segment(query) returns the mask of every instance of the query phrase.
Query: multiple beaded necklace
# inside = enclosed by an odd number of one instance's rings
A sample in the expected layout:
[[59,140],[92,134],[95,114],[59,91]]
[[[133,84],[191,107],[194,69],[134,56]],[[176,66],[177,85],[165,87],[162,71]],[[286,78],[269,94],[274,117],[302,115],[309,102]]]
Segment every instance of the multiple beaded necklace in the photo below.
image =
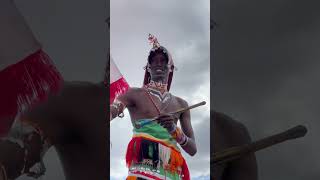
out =
[[[167,84],[162,83],[160,82],[156,82],[151,80],[148,84],[144,86],[147,91],[149,97],[156,108],[159,114],[164,110],[167,108],[171,101],[172,97],[171,93],[168,92],[167,88]],[[151,95],[157,98],[160,102],[162,106],[161,105],[161,109],[159,108],[151,97]]]

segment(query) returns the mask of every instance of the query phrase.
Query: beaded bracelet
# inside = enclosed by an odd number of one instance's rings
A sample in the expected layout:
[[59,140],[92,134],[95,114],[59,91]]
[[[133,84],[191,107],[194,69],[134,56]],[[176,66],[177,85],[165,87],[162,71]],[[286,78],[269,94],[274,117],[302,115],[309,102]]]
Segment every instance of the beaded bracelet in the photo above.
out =
[[179,144],[183,147],[187,145],[189,140],[189,137],[186,136],[185,142],[184,142],[181,144]]
[[177,127],[170,133],[175,140],[176,138],[176,141],[180,144],[185,143],[185,142],[187,138],[187,137],[182,131],[179,127]]
[[123,118],[124,116],[123,110],[124,110],[126,106],[125,105],[125,104],[120,101],[116,99],[112,104],[111,106],[115,108],[117,112],[118,113],[116,113],[118,117]]

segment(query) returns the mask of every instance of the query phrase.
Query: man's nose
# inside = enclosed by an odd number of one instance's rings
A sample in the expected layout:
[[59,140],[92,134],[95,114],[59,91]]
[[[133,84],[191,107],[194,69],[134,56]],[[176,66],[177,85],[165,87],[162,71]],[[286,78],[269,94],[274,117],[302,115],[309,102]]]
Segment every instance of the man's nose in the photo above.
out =
[[158,59],[156,62],[156,65],[159,66],[163,66],[163,64],[164,64],[162,60]]

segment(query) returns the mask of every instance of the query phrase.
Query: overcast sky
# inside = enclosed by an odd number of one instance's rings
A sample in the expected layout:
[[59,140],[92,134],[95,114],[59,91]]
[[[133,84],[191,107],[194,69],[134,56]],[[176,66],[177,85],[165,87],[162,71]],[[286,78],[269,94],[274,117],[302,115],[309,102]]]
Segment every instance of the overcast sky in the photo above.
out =
[[299,124],[306,125],[309,131],[306,137],[281,144],[257,153],[260,180],[278,179],[283,180],[299,180],[304,179],[315,180],[320,178],[320,146],[319,142],[320,132],[319,110],[320,104],[319,98],[320,86],[320,60],[320,12],[315,1],[308,0],[304,1],[294,0],[270,0],[266,1],[246,0],[241,1],[233,0],[226,1],[222,0],[215,0],[212,6],[211,13],[217,24],[211,45],[213,51],[214,67],[211,72],[213,76],[213,107],[217,110],[225,113],[245,124],[252,135],[252,139],[256,140],[285,130]]
[[[209,135],[209,109],[210,105],[209,101],[210,93],[210,70],[209,66],[210,58],[210,20],[209,0],[197,1],[186,0],[174,1],[170,0],[158,1],[141,0],[137,1],[125,0],[111,0],[111,55],[131,87],[141,87],[143,82],[144,72],[143,67],[146,65],[148,52],[151,48],[147,40],[149,32],[157,37],[160,44],[164,46],[171,52],[175,64],[178,69],[174,74],[171,91],[174,94],[187,100],[189,104],[197,103],[204,100],[209,103],[205,107],[201,107],[191,111],[192,117],[192,123],[196,138],[198,149],[198,153],[193,157],[184,154],[187,160],[192,178],[209,175],[209,154],[210,150],[209,145],[210,140]],[[115,119],[111,124],[111,139],[112,143],[111,156],[111,176],[115,179],[123,179],[127,172],[124,159],[127,145],[132,135],[132,126],[127,112],[124,119]]]

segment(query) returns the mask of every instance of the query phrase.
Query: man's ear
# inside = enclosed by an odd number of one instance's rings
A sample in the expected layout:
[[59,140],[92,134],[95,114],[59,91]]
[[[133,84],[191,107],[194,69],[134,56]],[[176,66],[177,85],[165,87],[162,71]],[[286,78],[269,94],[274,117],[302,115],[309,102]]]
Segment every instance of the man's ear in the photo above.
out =
[[146,67],[147,72],[151,73],[151,69],[149,63]]
[[174,70],[174,66],[172,65],[168,65],[169,72],[173,72]]

